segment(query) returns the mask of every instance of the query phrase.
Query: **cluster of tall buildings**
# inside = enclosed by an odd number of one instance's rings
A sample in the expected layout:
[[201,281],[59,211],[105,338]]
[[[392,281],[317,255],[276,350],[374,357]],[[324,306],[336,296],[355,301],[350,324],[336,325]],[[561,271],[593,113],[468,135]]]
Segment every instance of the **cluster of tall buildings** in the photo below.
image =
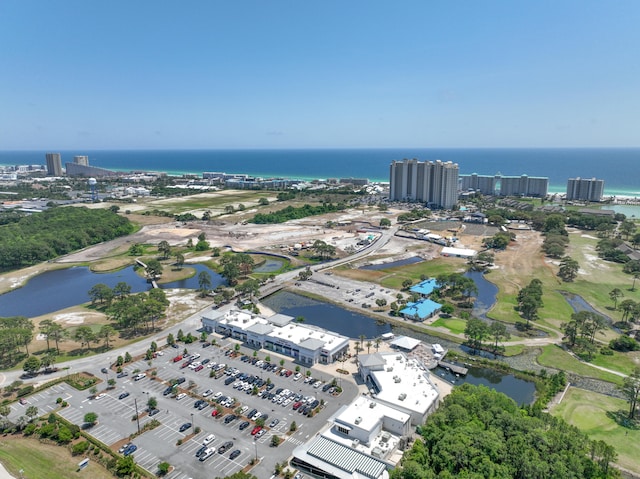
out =
[[451,209],[457,202],[458,194],[459,169],[458,164],[450,162],[434,161],[419,161],[415,159],[406,159],[401,161],[393,161],[390,166],[390,200],[397,201],[421,202],[430,207],[436,208]]
[[[400,161],[394,160],[390,166],[390,189],[389,200],[394,201],[421,202],[432,208],[450,209],[457,203],[459,192],[476,192],[490,196],[546,197],[548,193],[549,181],[548,177],[534,177],[523,174],[519,176],[506,176],[499,173],[495,175],[479,175],[475,173],[468,175],[460,175],[458,164],[450,162],[434,161],[420,161],[416,159],[405,159]],[[568,179],[566,199],[571,200],[600,202],[604,193],[604,181],[595,178],[585,179],[579,177]]]
[[[110,170],[90,166],[88,156],[84,155],[76,155],[74,158],[72,163],[66,163],[64,172],[68,176],[95,177],[96,176],[114,176],[118,173]],[[47,176],[51,176],[58,177],[63,176],[62,158],[60,153],[46,153],[46,158]]]

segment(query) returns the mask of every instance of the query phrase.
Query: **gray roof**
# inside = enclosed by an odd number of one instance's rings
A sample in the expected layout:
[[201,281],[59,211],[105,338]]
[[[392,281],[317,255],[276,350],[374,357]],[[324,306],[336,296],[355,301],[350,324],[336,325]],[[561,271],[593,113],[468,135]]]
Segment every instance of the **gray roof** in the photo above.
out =
[[268,321],[276,326],[281,326],[279,327],[285,326],[291,322],[294,318],[291,316],[279,313],[274,315],[267,318],[266,318]]
[[325,343],[326,342],[315,338],[307,338],[299,343],[299,345],[307,349],[312,350],[316,350],[320,348],[324,347]]
[[246,331],[251,332],[257,334],[266,334],[270,333],[274,329],[273,325],[269,324],[257,323],[253,325],[246,329]]
[[315,457],[344,471],[351,473],[358,473],[368,478],[375,479],[380,478],[387,467],[386,463],[378,459],[353,449],[323,436],[319,436],[310,446],[307,451],[308,455]]
[[378,352],[373,354],[365,355],[360,355],[359,360],[360,364],[364,367],[383,366],[385,365],[385,361],[383,357]]

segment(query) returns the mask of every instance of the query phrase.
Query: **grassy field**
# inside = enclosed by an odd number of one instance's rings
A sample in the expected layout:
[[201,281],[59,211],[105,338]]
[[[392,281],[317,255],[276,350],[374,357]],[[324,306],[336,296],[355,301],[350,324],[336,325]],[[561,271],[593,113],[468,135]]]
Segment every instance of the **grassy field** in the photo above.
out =
[[618,454],[617,463],[627,469],[640,473],[640,429],[623,427],[616,423],[612,415],[620,411],[627,413],[628,407],[626,401],[593,392],[575,388],[570,388],[560,404],[550,412],[555,416],[561,417],[567,422],[577,427],[588,435],[593,440],[601,440],[614,447]]
[[622,384],[622,378],[614,374],[600,370],[580,361],[572,356],[556,345],[547,345],[542,348],[542,353],[538,356],[537,361],[541,366],[559,369],[585,377],[590,377],[618,384]]
[[77,471],[77,465],[85,456],[72,457],[70,453],[66,448],[42,443],[35,439],[16,437],[4,437],[0,444],[0,461],[11,474],[17,478],[21,477],[19,470],[23,470],[22,477],[27,478],[70,479],[91,477],[93,479],[112,479],[113,477],[106,469],[91,460],[89,464],[83,471]]
[[616,370],[626,374],[631,374],[635,368],[640,367],[640,351],[629,352],[625,353],[614,351],[612,356],[603,355],[598,353],[594,355],[592,362],[593,364],[610,369]]
[[436,327],[443,327],[455,334],[463,334],[466,327],[466,321],[461,319],[453,318],[440,318],[430,325]]

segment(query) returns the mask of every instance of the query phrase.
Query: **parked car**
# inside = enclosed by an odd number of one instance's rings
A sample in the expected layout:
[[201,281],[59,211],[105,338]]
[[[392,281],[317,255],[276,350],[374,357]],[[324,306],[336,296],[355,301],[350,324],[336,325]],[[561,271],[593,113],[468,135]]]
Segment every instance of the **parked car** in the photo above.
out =
[[232,447],[233,447],[233,442],[231,441],[227,441],[218,448],[218,453],[221,454],[225,453],[228,450]]
[[196,457],[200,457],[204,454],[205,454],[208,448],[206,445],[202,445],[196,452],[195,455]]
[[255,436],[262,428],[261,426],[256,426],[252,429],[251,434],[251,435]]
[[278,419],[274,419],[269,423],[269,427],[272,428],[276,426],[279,422],[279,420]]
[[127,448],[123,453],[123,454],[125,457],[130,455],[134,453],[137,449],[137,446],[134,444],[130,444]]
[[213,390],[209,389],[208,389],[202,393],[203,398],[204,397],[207,397],[213,393]]
[[243,430],[247,428],[250,424],[250,422],[248,421],[243,421],[239,426],[239,430]]
[[214,449],[208,449],[210,448],[206,449],[204,453],[199,457],[199,461],[203,462],[205,461],[213,455],[215,451]]
[[145,378],[146,376],[146,374],[144,373],[140,373],[135,376],[134,375],[134,380],[137,381],[138,381]]
[[173,362],[175,362],[173,363],[181,361],[183,358],[183,356],[182,355],[178,355],[173,358]]
[[260,438],[261,437],[266,433],[266,429],[262,429],[256,433],[255,438],[256,439]]
[[176,400],[180,400],[186,397],[188,395],[185,393],[181,393],[176,396]]
[[131,443],[126,443],[118,449],[118,453],[124,453],[125,450],[130,446],[131,446]]
[[128,376],[128,373],[125,371],[123,371],[117,374],[117,378],[122,378]]
[[104,398],[105,396],[106,398],[106,393],[101,393],[97,395],[94,398],[94,400],[99,400]]
[[179,429],[180,432],[183,432],[190,428],[191,428],[192,424],[189,422],[185,422],[187,423],[182,424]]
[[159,409],[155,408],[153,409],[151,409],[148,414],[149,416],[153,416],[159,413],[160,411]]
[[232,460],[238,457],[241,453],[242,452],[238,449],[237,449],[233,451],[232,452],[229,457],[230,457],[231,461]]
[[131,394],[128,392],[124,392],[119,395],[118,399],[121,400],[129,396]]
[[108,374],[108,369],[103,367],[101,370],[102,373],[104,374]]
[[215,435],[213,434],[209,434],[203,441],[203,446],[207,446],[207,445],[215,440]]

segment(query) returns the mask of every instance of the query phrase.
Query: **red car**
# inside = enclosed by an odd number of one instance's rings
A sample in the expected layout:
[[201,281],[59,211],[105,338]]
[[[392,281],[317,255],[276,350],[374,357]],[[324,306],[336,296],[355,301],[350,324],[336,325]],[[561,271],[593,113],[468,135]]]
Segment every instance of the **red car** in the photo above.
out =
[[303,403],[300,401],[293,403],[293,410],[297,410]]
[[174,363],[179,361],[183,359],[183,356],[179,355],[175,357],[174,356],[173,361]]
[[293,373],[293,371],[288,370],[285,375],[287,378],[291,376]]
[[184,361],[186,362],[182,363],[181,368],[185,368],[191,364],[191,361]]
[[201,371],[204,367],[203,365],[200,365],[195,368],[195,372]]
[[218,409],[214,409],[212,412],[211,416],[213,417],[217,417],[219,415],[219,411]]
[[250,434],[255,436],[262,428],[261,426],[255,426],[251,432],[252,433]]

